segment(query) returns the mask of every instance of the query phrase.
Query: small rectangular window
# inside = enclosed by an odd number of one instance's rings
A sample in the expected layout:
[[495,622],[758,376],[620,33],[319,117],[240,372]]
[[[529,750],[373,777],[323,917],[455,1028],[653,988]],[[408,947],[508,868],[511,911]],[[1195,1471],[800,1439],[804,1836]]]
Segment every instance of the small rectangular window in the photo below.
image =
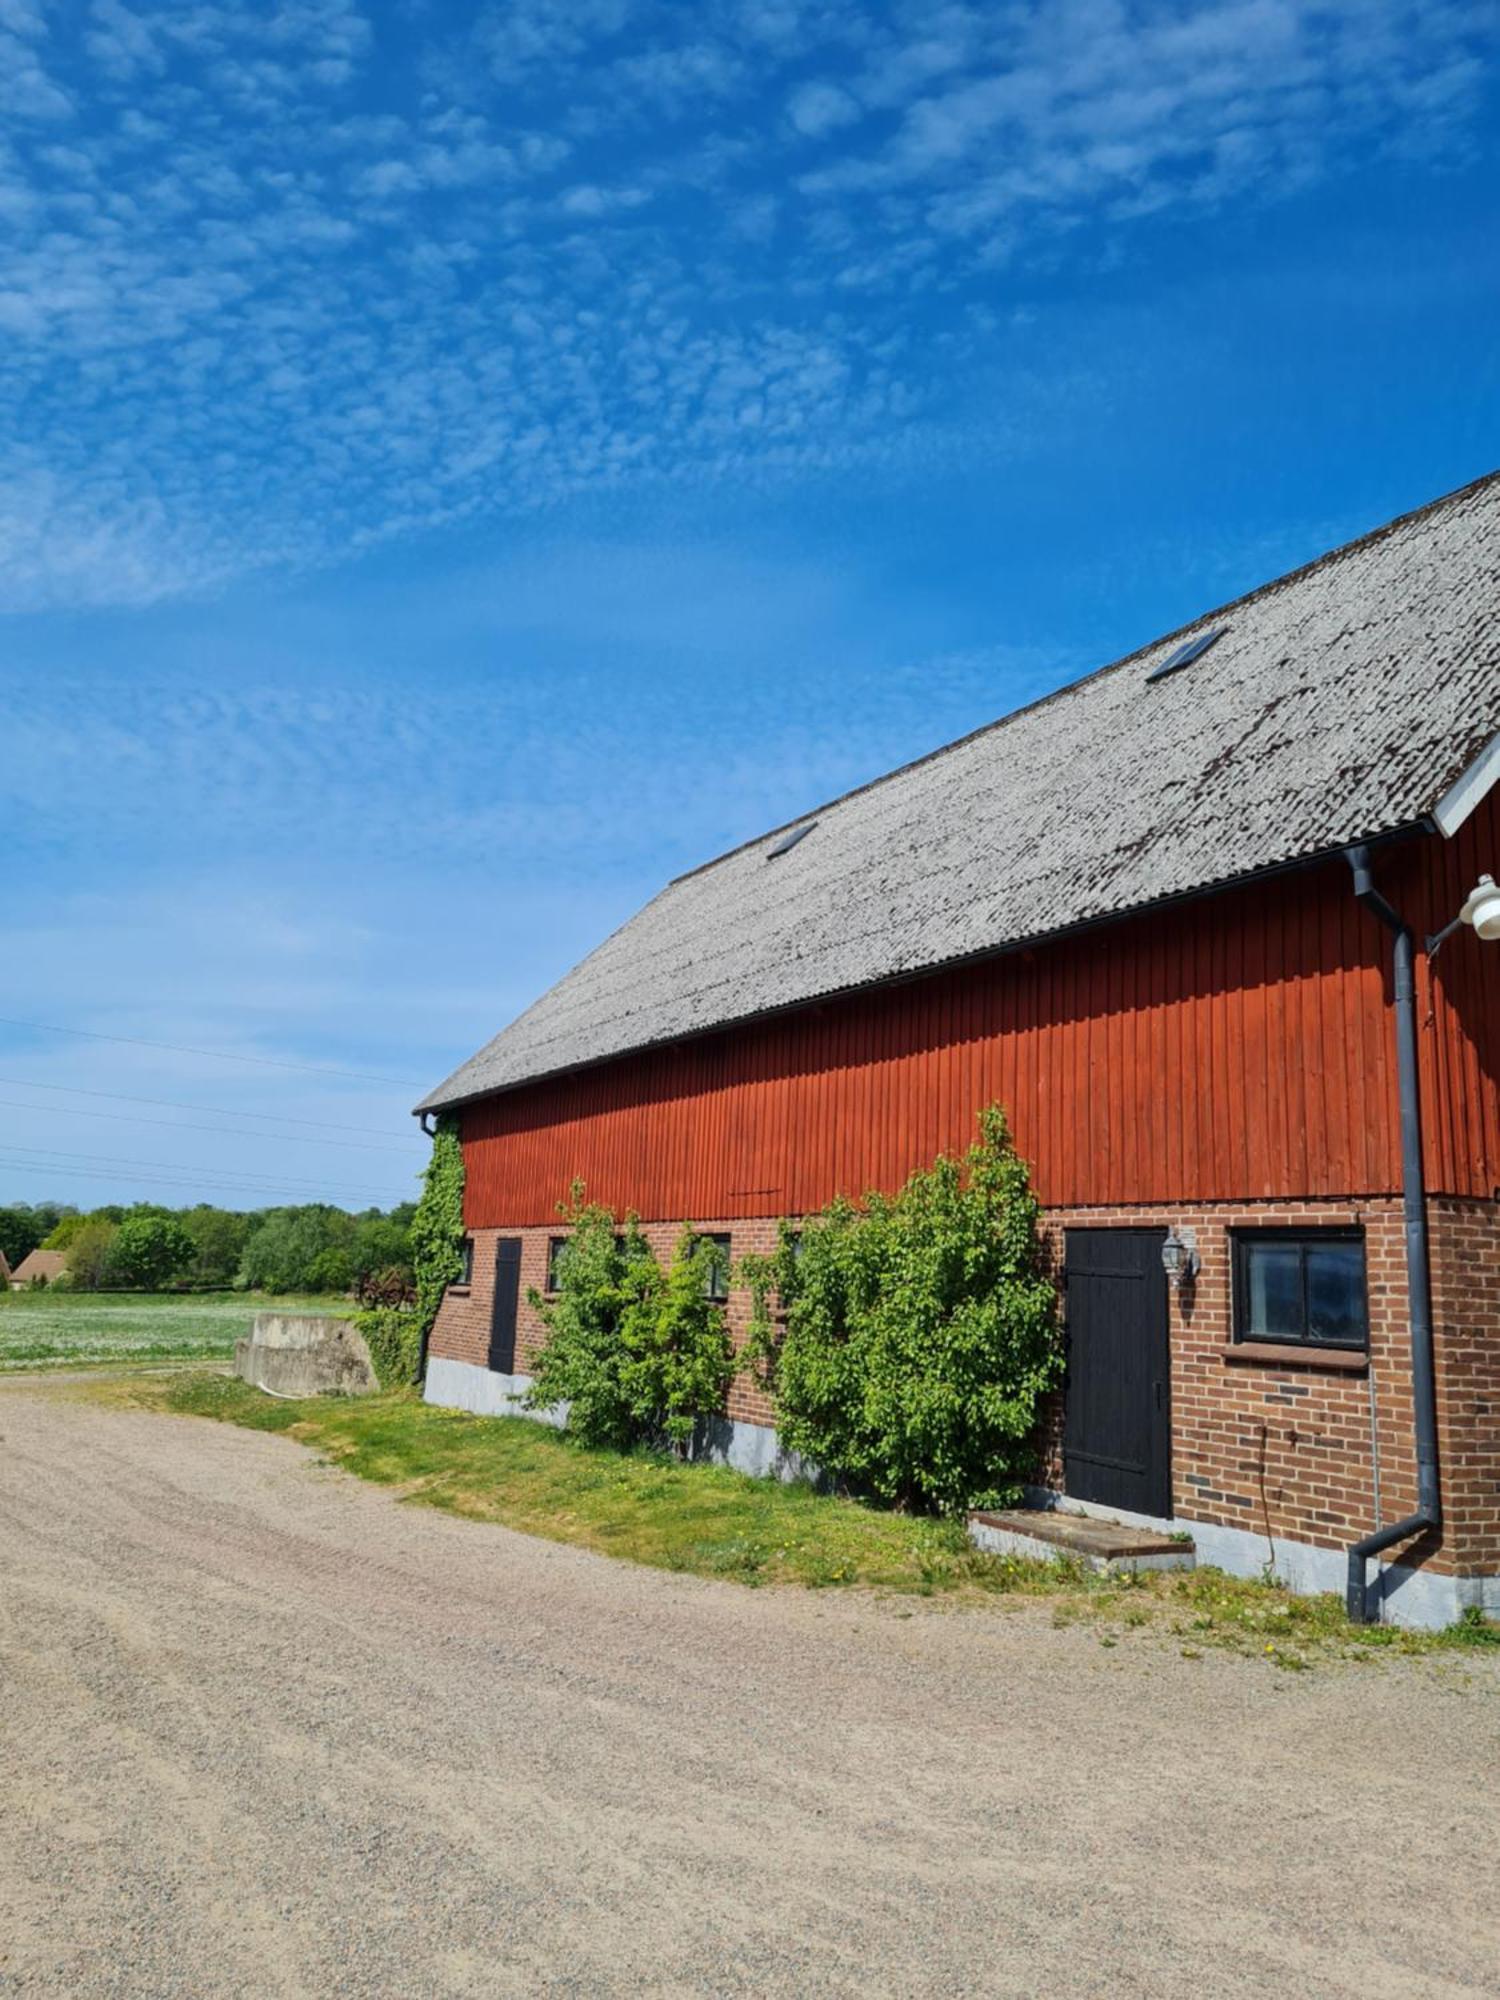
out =
[[461,1268],[456,1283],[459,1287],[468,1288],[472,1285],[474,1250],[474,1244],[471,1236],[464,1235],[461,1245]]
[[548,1241],[547,1265],[544,1290],[550,1295],[557,1295],[562,1289],[562,1273],[561,1262],[563,1254],[570,1239],[565,1236],[551,1236]]
[[1235,1290],[1235,1339],[1362,1350],[1369,1345],[1364,1236],[1358,1230],[1311,1229],[1237,1231],[1234,1240]]
[[818,822],[814,820],[805,823],[787,832],[768,850],[767,859],[779,858],[792,850],[815,829]]
[[731,1233],[713,1233],[699,1235],[698,1241],[714,1246],[717,1253],[705,1279],[706,1296],[716,1303],[726,1303],[729,1295],[732,1237]]
[[1226,633],[1228,627],[1219,627],[1200,634],[1180,645],[1147,675],[1147,682],[1153,682],[1163,678],[1196,661]]

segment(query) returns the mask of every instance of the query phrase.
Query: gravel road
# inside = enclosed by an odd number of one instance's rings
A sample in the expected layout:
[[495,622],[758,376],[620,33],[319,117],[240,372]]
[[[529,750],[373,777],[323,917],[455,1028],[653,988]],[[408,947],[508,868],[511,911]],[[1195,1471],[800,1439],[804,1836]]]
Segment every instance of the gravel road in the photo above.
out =
[[1185,1660],[1163,1639],[1135,1632],[1110,1651],[1088,1630],[1053,1630],[1043,1605],[961,1611],[682,1580],[411,1506],[328,1468],[295,1443],[198,1421],[91,1409],[12,1382],[0,1405],[0,1995],[839,1994],[1433,1996],[1500,1991],[1500,1676],[1493,1662],[1387,1662],[1286,1677],[1253,1660]]

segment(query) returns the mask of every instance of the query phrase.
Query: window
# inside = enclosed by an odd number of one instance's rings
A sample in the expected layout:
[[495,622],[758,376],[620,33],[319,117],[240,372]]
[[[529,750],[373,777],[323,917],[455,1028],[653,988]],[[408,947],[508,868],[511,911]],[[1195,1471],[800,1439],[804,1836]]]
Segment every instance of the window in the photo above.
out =
[[551,1236],[548,1241],[547,1263],[544,1290],[548,1295],[555,1295],[561,1291],[561,1259],[570,1238],[564,1236]]
[[819,822],[812,820],[787,832],[768,850],[767,859],[779,858],[789,852],[811,833]]
[[707,1297],[716,1303],[726,1303],[728,1299],[731,1257],[732,1237],[729,1233],[701,1234],[697,1241],[714,1246],[718,1253],[709,1271],[705,1285]]
[[1200,634],[1182,644],[1146,676],[1148,682],[1153,682],[1169,675],[1192,663],[1200,657],[1226,633],[1228,627],[1219,627]]
[[1318,1229],[1305,1231],[1267,1230],[1238,1233],[1235,1238],[1235,1340],[1262,1341],[1363,1350],[1368,1343],[1364,1239],[1359,1230]]
[[472,1285],[474,1246],[472,1236],[464,1235],[461,1245],[461,1270],[455,1282],[457,1287],[467,1289]]

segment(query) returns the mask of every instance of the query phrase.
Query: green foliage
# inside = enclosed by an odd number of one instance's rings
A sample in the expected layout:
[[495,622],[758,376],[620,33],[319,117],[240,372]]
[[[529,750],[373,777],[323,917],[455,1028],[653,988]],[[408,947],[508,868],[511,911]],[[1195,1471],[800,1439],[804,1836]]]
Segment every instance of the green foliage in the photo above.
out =
[[351,1280],[350,1248],[355,1226],[351,1215],[326,1203],[269,1209],[256,1218],[245,1245],[238,1276],[246,1286],[273,1293],[325,1291],[339,1293],[347,1290]]
[[424,1338],[431,1329],[447,1286],[457,1281],[462,1272],[463,1212],[465,1172],[456,1119],[446,1115],[437,1118],[429,1161],[424,1173],[423,1190],[409,1223],[409,1255],[415,1277],[417,1322]]
[[92,1291],[102,1288],[109,1280],[113,1242],[119,1225],[102,1216],[95,1216],[87,1219],[73,1235],[67,1249],[67,1269],[78,1288]]
[[193,1254],[185,1274],[187,1281],[196,1287],[221,1288],[231,1284],[239,1268],[251,1227],[249,1216],[204,1204],[200,1204],[181,1213],[180,1219],[193,1243]]
[[378,1273],[403,1271],[410,1282],[414,1276],[411,1258],[410,1219],[415,1210],[408,1205],[405,1218],[375,1214],[357,1219],[350,1248],[351,1280],[360,1289]]
[[[860,1489],[903,1506],[954,1513],[977,1503],[1010,1503],[1031,1463],[1040,1403],[1062,1373],[1053,1287],[1041,1269],[1037,1228],[1039,1209],[999,1109],[981,1114],[981,1138],[961,1162],[943,1156],[891,1198],[871,1194],[861,1207],[838,1200],[795,1235],[784,1227],[777,1252],[742,1268],[756,1300],[749,1353],[774,1395],[783,1444]],[[779,1294],[786,1320],[778,1324],[767,1309],[772,1292]]]
[[[62,1250],[80,1289],[151,1288],[168,1282],[206,1290],[237,1286],[274,1292],[347,1292],[357,1279],[371,1303],[407,1303],[412,1281],[409,1230],[416,1206],[403,1202],[386,1214],[375,1208],[355,1216],[329,1204],[281,1207],[251,1212],[231,1211],[204,1202],[178,1211],[145,1201],[134,1205],[106,1204],[86,1213],[49,1203],[0,1207],[0,1246],[13,1266],[33,1247]],[[191,1243],[188,1253],[162,1276],[160,1259],[141,1260],[131,1242],[151,1218],[184,1230]],[[116,1228],[131,1222],[118,1262],[111,1263]],[[143,1241],[162,1241],[162,1231],[145,1229]]]
[[570,1232],[558,1263],[559,1296],[548,1300],[533,1289],[527,1295],[547,1327],[547,1338],[536,1359],[527,1402],[530,1408],[546,1408],[562,1400],[570,1403],[569,1430],[584,1445],[628,1449],[637,1438],[638,1425],[623,1378],[625,1355],[621,1327],[628,1304],[642,1304],[642,1295],[661,1275],[633,1216],[620,1234],[611,1210],[585,1201],[582,1183],[576,1183],[559,1211]]
[[348,1292],[353,1282],[353,1266],[349,1251],[338,1245],[330,1245],[316,1255],[307,1268],[306,1283],[309,1291],[342,1294]]
[[712,1280],[726,1275],[724,1249],[684,1226],[666,1274],[650,1255],[626,1260],[622,1287],[620,1388],[638,1438],[649,1443],[665,1441],[681,1452],[687,1447],[700,1420],[722,1415],[728,1388],[738,1367],[723,1308],[709,1296]]
[[117,1228],[108,1254],[107,1271],[112,1282],[144,1290],[162,1290],[185,1270],[192,1261],[195,1247],[190,1233],[174,1215],[146,1211],[129,1213]]
[[570,1232],[559,1259],[557,1298],[528,1294],[548,1329],[527,1401],[533,1409],[569,1402],[569,1431],[584,1445],[622,1450],[666,1443],[683,1452],[700,1421],[722,1414],[727,1388],[738,1366],[722,1309],[709,1298],[710,1277],[723,1269],[722,1249],[684,1227],[669,1271],[663,1272],[632,1215],[621,1230],[609,1208],[586,1202],[582,1185],[576,1182],[560,1212]]
[[1484,1647],[1500,1647],[1500,1625],[1489,1619],[1479,1606],[1469,1606],[1464,1608],[1455,1624],[1448,1628],[1448,1635],[1454,1644]]
[[411,1386],[417,1381],[420,1364],[422,1331],[418,1317],[413,1310],[394,1307],[380,1307],[359,1312],[353,1316],[354,1323],[365,1339],[381,1388],[390,1391]]
[[0,1252],[13,1270],[30,1251],[41,1246],[63,1218],[77,1212],[55,1203],[26,1204],[16,1203],[0,1207]]
[[44,1249],[66,1251],[82,1228],[86,1226],[89,1218],[82,1213],[74,1212],[63,1217],[50,1231],[40,1246]]

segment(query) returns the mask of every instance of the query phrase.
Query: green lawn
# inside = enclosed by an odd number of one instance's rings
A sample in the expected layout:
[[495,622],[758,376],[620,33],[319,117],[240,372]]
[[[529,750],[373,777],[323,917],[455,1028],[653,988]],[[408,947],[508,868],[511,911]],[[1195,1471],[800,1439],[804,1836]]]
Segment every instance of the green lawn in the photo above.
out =
[[260,1310],[337,1311],[342,1302],[319,1298],[274,1298],[233,1292],[181,1295],[87,1293],[44,1288],[17,1292],[0,1289],[0,1372],[134,1362],[231,1358],[236,1340],[247,1335],[254,1315]]
[[1139,1629],[1169,1637],[1190,1660],[1209,1647],[1249,1654],[1290,1672],[1322,1660],[1500,1645],[1500,1628],[1473,1621],[1437,1636],[1349,1624],[1336,1597],[1304,1597],[1211,1570],[1104,1579],[1075,1566],[982,1556],[970,1546],[961,1523],[893,1513],[809,1489],[655,1456],[584,1450],[556,1432],[522,1418],[481,1418],[424,1405],[408,1392],[356,1399],[277,1400],[225,1376],[185,1373],[166,1377],[122,1377],[79,1385],[69,1392],[111,1404],[213,1418],[261,1430],[288,1433],[354,1474],[397,1489],[400,1498],[660,1568],[741,1582],[823,1588],[861,1586],[887,1593],[968,1599],[1047,1598],[1056,1624],[1088,1621],[1106,1648],[1128,1642]]

